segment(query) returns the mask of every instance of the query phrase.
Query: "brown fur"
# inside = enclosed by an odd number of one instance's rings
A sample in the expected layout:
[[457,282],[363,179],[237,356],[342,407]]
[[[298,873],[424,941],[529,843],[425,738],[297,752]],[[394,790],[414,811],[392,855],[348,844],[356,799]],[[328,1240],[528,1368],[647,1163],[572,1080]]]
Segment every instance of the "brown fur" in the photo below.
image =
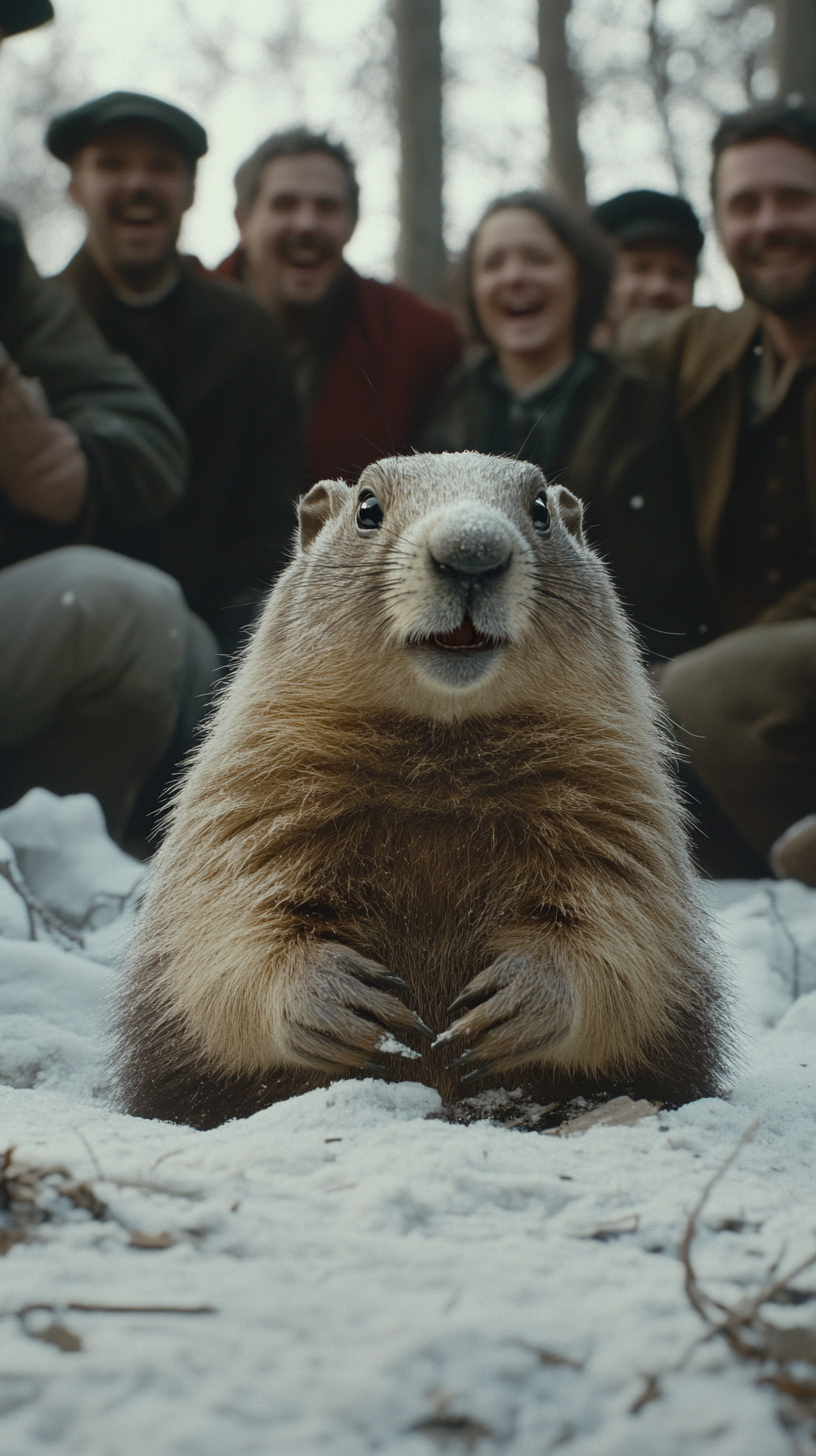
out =
[[[536,1088],[629,1087],[674,1103],[721,1090],[724,1064],[724,1003],[687,857],[681,811],[668,776],[658,708],[607,572],[582,539],[579,505],[566,491],[550,487],[551,535],[535,532],[530,511],[544,478],[530,465],[467,454],[382,462],[366,470],[357,488],[323,482],[301,503],[301,539],[180,791],[149,892],[120,1004],[118,1074],[123,1105],[132,1113],[210,1126],[345,1075],[370,1075],[366,1062],[380,1058],[390,1077],[429,1081],[449,1100],[459,1093],[459,1071],[445,1070],[453,1054],[471,1052],[463,1071],[487,1069],[486,1084]],[[411,644],[462,619],[449,578],[435,570],[428,543],[467,527],[468,512],[512,541],[511,564],[470,611],[477,625],[507,640],[482,677],[469,686],[438,681]],[[416,1040],[414,1011],[438,1033],[450,1024],[450,1003],[465,993],[447,1043],[432,1050]],[[368,488],[385,510],[382,529],[363,533],[354,527],[359,497]],[[421,1062],[377,1050],[385,1031],[422,1049]],[[404,993],[380,978],[385,971],[407,983]]]

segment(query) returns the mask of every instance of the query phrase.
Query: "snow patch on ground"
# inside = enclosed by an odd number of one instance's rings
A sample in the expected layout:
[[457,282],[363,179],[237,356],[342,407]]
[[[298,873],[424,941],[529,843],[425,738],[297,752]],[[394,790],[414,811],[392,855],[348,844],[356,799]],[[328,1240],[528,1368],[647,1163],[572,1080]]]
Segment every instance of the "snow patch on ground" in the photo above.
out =
[[[48,1215],[0,1258],[0,1447],[16,1456],[223,1456],[387,1453],[391,1456],[432,1456],[436,1451],[584,1456],[785,1456],[792,1450],[773,1393],[717,1339],[702,1343],[705,1328],[684,1294],[679,1246],[697,1196],[754,1122],[757,1128],[712,1192],[694,1249],[698,1276],[708,1292],[729,1305],[755,1292],[780,1254],[785,1269],[816,1251],[816,894],[794,883],[721,884],[706,891],[736,971],[745,1060],[729,1101],[708,1100],[626,1126],[596,1126],[565,1138],[523,1134],[482,1121],[463,1127],[432,1119],[439,1097],[417,1083],[341,1082],[208,1133],[118,1115],[106,1104],[104,1018],[117,952],[132,924],[144,871],[109,842],[95,801],[33,792],[0,822],[0,1149],[15,1147],[11,1168],[64,1169],[41,1177],[40,1205]],[[774,1313],[777,1321],[813,1324],[816,1301]],[[2,864],[21,875],[32,901],[26,908]],[[800,1285],[816,1290],[816,1271]]]

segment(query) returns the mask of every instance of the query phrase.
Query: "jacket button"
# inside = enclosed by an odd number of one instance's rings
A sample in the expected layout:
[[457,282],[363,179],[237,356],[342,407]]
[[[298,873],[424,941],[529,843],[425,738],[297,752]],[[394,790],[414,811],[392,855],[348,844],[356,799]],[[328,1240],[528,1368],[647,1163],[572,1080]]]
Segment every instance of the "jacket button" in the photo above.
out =
[[629,504],[631,509],[637,511],[643,508],[645,504],[645,497],[639,494],[636,494],[630,498]]

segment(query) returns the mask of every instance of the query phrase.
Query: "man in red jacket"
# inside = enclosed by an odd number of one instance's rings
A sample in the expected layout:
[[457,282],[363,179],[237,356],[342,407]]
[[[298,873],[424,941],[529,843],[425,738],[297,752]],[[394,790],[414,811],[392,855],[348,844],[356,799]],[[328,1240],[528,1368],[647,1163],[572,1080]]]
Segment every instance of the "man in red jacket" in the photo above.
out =
[[240,167],[235,178],[240,246],[218,267],[217,274],[242,282],[258,302],[275,314],[286,338],[306,423],[306,466],[308,482],[325,478],[356,479],[363,467],[380,458],[408,451],[446,377],[459,360],[460,342],[452,316],[401,287],[360,277],[342,257],[358,218],[359,189],[352,159],[344,146],[302,127],[268,137]]

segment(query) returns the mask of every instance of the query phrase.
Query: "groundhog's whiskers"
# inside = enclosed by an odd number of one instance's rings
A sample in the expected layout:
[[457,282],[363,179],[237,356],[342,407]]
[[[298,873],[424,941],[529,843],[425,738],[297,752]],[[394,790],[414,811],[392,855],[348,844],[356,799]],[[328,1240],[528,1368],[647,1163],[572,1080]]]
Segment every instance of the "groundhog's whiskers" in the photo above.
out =
[[535,595],[550,601],[555,601],[566,607],[589,624],[608,635],[614,635],[614,628],[591,612],[573,598],[544,586],[541,582],[537,581],[534,586]]

